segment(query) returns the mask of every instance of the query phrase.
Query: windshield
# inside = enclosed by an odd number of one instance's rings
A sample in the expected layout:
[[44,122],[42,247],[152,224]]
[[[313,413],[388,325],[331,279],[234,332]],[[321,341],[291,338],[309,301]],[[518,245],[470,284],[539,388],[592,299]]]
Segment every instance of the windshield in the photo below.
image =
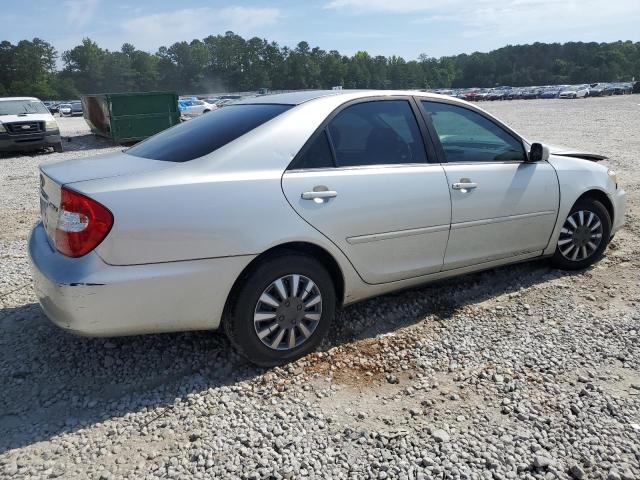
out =
[[231,106],[216,110],[163,131],[127,150],[126,154],[150,159],[177,162],[185,162],[205,155],[218,149],[291,108],[291,105],[271,104],[245,104]]
[[0,101],[0,115],[13,115],[28,114],[49,113],[49,112],[42,102],[38,100],[6,100],[4,101]]

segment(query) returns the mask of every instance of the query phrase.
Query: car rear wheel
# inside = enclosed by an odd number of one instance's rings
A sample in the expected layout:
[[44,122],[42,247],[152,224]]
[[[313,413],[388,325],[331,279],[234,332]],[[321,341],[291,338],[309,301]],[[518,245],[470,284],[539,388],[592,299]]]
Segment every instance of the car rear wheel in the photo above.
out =
[[231,300],[223,322],[225,333],[240,353],[253,363],[263,366],[281,365],[306,355],[317,347],[329,329],[335,313],[336,298],[334,285],[330,275],[320,262],[309,256],[292,252],[267,259],[245,275],[236,295]]
[[592,199],[586,199],[578,201],[572,208],[563,225],[552,261],[558,268],[573,270],[583,269],[591,265],[600,259],[610,240],[611,224],[611,218],[606,208],[599,201]]

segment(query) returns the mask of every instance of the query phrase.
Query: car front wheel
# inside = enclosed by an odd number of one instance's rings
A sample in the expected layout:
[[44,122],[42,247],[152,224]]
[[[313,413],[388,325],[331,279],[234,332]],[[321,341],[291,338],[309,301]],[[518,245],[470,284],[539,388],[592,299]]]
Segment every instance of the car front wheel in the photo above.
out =
[[585,199],[577,202],[572,208],[563,225],[552,261],[556,267],[571,270],[577,270],[586,268],[599,260],[607,246],[610,239],[611,225],[611,218],[606,208],[599,201],[592,199]]
[[319,344],[329,329],[335,313],[336,299],[335,288],[330,275],[321,263],[307,255],[293,252],[268,258],[254,268],[240,280],[242,284],[230,301],[223,323],[225,332],[236,349],[251,362],[261,366],[276,366],[296,360],[314,350]]

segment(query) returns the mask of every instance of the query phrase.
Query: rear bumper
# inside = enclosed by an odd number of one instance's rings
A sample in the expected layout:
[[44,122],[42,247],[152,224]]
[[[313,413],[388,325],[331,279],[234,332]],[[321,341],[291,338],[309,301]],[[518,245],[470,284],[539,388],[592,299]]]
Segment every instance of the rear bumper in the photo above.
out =
[[53,323],[62,328],[78,334],[90,336],[115,336],[218,328],[227,297],[235,280],[254,256],[244,256],[131,266],[112,266],[104,263],[95,251],[79,258],[69,258],[53,250],[49,244],[43,227],[40,222],[32,231],[29,241],[29,255],[33,273],[35,293],[44,312]]
[[17,134],[0,133],[0,151],[22,151],[36,149],[55,145],[61,143],[61,139],[59,130],[45,132],[24,134]]

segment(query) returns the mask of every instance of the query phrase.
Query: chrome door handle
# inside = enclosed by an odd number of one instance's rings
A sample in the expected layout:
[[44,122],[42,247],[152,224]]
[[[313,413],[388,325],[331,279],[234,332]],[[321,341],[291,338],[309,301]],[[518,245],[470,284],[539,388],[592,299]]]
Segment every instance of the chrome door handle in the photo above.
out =
[[323,190],[321,191],[315,191],[303,192],[300,197],[305,200],[322,200],[337,197],[337,191],[327,190]]
[[474,189],[478,187],[478,184],[473,182],[458,182],[452,184],[452,188],[455,190],[460,190],[464,193],[469,190],[470,190]]

